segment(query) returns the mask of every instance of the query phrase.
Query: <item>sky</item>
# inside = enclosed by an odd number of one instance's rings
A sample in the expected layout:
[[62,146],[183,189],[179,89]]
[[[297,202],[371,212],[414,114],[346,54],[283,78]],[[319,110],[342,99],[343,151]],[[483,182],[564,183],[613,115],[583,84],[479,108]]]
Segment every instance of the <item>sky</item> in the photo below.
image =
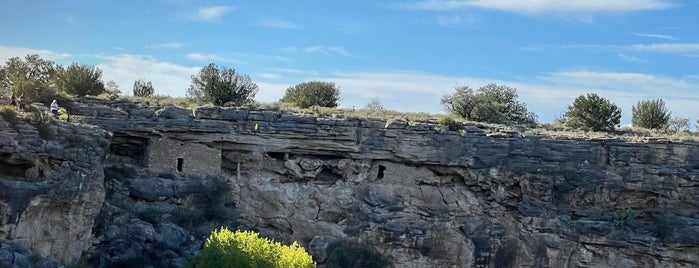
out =
[[440,102],[441,97],[454,91],[455,87],[466,86],[476,89],[491,82],[516,88],[521,101],[544,122],[551,122],[562,115],[576,97],[594,92],[622,108],[622,125],[631,123],[631,106],[641,100],[662,98],[674,115],[697,121],[699,97],[699,1],[687,0],[378,0],[215,1],[183,0],[102,1],[86,0],[2,0],[0,9],[5,11],[0,18],[0,65],[9,58],[35,54],[65,66],[73,62],[94,65],[103,70],[103,81],[116,81],[125,94],[131,94],[134,81],[140,79],[152,82],[156,94],[183,97],[194,74],[211,62],[247,75],[260,87],[254,100],[266,103],[278,101],[289,87],[305,81],[332,81],[341,89],[341,108],[363,107],[373,98],[379,99],[385,108],[400,111],[446,113]]

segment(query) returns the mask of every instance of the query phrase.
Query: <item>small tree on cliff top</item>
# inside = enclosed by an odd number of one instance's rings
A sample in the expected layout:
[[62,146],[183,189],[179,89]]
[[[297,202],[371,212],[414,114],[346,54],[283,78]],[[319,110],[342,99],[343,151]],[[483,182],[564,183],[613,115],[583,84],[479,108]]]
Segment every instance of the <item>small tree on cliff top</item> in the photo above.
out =
[[446,108],[450,112],[471,121],[505,124],[518,124],[531,125],[536,123],[536,115],[528,111],[525,104],[518,101],[518,95],[516,89],[502,85],[492,84],[488,84],[475,91],[467,86],[458,87],[454,93],[443,97],[441,102]]
[[301,83],[287,89],[283,97],[279,102],[285,102],[301,108],[307,108],[312,106],[329,107],[333,108],[339,106],[340,92],[334,83],[330,82],[312,81]]
[[210,102],[217,106],[230,105],[234,105],[238,106],[252,103],[254,97],[258,90],[258,86],[251,80],[249,76],[237,74],[234,69],[225,67],[219,67],[213,62],[201,69],[198,75],[191,76],[191,83],[187,93],[188,97]]
[[572,105],[568,106],[567,110],[564,115],[565,124],[570,127],[594,131],[612,131],[620,123],[621,111],[614,103],[593,93],[585,95],[582,95],[575,99]]

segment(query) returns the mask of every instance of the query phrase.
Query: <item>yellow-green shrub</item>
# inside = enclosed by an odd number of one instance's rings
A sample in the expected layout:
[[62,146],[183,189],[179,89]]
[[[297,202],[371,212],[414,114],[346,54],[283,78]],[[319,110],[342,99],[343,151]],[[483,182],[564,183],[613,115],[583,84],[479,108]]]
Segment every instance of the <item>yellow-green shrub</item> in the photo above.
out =
[[237,231],[233,232],[224,227],[220,229],[213,231],[205,243],[201,255],[192,261],[189,266],[198,268],[221,267],[247,267],[254,268],[259,267],[298,268],[317,267],[311,256],[300,246],[295,242],[291,245],[287,246],[277,242],[264,238],[259,237],[257,233],[250,231]]

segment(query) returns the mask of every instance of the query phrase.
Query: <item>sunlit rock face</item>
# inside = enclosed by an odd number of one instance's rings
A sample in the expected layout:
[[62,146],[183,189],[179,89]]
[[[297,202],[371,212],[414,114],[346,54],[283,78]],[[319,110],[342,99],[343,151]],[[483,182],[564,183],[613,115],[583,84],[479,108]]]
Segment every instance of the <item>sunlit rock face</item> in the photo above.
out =
[[94,221],[101,208],[104,197],[102,162],[109,146],[109,137],[107,132],[99,128],[75,125],[59,122],[51,125],[48,134],[40,134],[36,127],[24,120],[13,120],[9,122],[0,117],[0,239],[23,246],[33,253],[54,258],[67,263],[78,259],[84,250],[90,246]]
[[[496,125],[465,124],[463,130],[452,131],[433,120],[417,121],[328,118],[243,108],[202,107],[198,109],[147,107],[121,101],[90,101],[73,105],[73,114],[85,123],[98,126],[114,134],[106,162],[128,163],[148,171],[153,160],[159,163],[155,172],[185,175],[194,173],[223,175],[233,189],[229,193],[239,212],[238,222],[267,234],[298,241],[309,249],[320,263],[327,257],[326,247],[334,241],[349,240],[368,242],[391,259],[395,267],[699,267],[699,186],[699,144],[692,142],[677,143],[659,139],[632,141],[614,138],[562,138],[543,135],[526,135],[516,129]],[[8,198],[0,204],[3,222],[21,222],[25,211],[32,215],[46,202],[43,191],[58,191],[58,187],[45,187],[40,178],[57,178],[60,170],[75,170],[83,165],[60,164],[41,172],[30,171],[41,158],[17,157],[13,151],[0,161],[13,168],[4,173],[3,183],[33,184],[17,191],[2,192],[2,196],[29,196],[25,198]],[[177,196],[173,182],[155,179],[151,181],[130,181],[125,185],[133,202],[164,202],[162,196]],[[155,140],[188,148],[204,148],[187,154],[154,152],[150,146]],[[9,237],[15,229],[34,235],[37,229],[19,229],[16,225],[2,229],[2,234]],[[50,202],[54,209],[68,215],[71,210],[63,208],[72,202]],[[212,157],[217,158],[193,169],[187,165]],[[44,217],[61,218],[48,212]],[[6,139],[9,144],[15,141],[13,136]],[[101,163],[89,163],[101,168]]]

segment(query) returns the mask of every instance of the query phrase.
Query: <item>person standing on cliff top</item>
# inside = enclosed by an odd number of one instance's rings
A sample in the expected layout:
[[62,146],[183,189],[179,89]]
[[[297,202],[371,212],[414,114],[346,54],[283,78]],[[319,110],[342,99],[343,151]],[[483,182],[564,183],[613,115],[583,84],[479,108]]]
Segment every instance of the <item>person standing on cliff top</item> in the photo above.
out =
[[54,117],[54,118],[58,118],[58,111],[59,107],[57,101],[54,99],[51,104],[50,107],[50,109]]

